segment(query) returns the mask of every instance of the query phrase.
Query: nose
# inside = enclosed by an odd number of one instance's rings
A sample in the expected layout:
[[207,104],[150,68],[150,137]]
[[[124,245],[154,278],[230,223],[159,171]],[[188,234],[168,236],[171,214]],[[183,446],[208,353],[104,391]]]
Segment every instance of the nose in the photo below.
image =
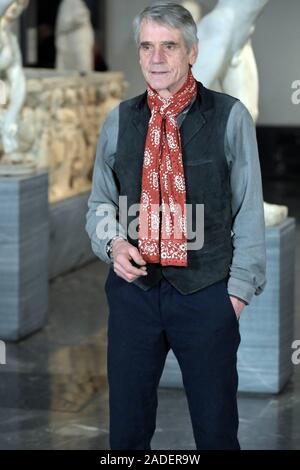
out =
[[155,63],[160,63],[164,62],[164,53],[161,47],[160,46],[153,48],[152,57],[152,62]]

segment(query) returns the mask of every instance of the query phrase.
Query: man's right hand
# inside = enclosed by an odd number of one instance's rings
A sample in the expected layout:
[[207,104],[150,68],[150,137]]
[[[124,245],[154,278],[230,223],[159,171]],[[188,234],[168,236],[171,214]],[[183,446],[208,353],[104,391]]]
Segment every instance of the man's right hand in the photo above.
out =
[[[132,282],[140,276],[143,275],[143,276],[147,275],[146,263],[140,254],[137,248],[125,240],[121,239],[117,239],[113,241],[112,248],[112,256],[113,260],[114,270],[117,275],[121,277],[128,282]],[[134,267],[131,263],[131,259],[137,264],[141,266],[140,268]]]

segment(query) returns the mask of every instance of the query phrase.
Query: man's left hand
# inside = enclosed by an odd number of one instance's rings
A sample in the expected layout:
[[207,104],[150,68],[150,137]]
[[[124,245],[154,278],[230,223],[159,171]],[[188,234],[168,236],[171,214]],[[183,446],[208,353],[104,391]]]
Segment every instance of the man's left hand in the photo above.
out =
[[234,310],[237,317],[237,319],[239,319],[242,311],[246,304],[246,302],[236,297],[232,296],[230,296],[230,299],[232,303],[233,307]]

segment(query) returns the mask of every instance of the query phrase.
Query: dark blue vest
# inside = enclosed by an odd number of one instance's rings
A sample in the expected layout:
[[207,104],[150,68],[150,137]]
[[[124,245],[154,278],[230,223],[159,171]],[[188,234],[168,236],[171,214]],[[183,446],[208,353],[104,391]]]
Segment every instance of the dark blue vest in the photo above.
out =
[[[230,111],[236,99],[228,95],[211,91],[198,82],[198,91],[196,99],[187,114],[180,128],[186,187],[186,202],[193,205],[190,224],[195,231],[196,215],[195,204],[204,204],[204,243],[201,249],[188,251],[188,267],[163,267],[158,264],[147,263],[148,275],[139,277],[134,283],[144,289],[150,288],[163,276],[183,294],[191,293],[219,281],[228,275],[232,256],[231,227],[232,223],[230,175],[224,149],[226,127]],[[121,196],[127,196],[128,207],[140,201],[144,147],[150,116],[146,93],[132,99],[122,102],[120,106],[118,143],[114,169],[115,179]],[[132,221],[137,218],[137,214],[127,217],[127,228]],[[137,240],[128,235],[128,241],[137,247]]]

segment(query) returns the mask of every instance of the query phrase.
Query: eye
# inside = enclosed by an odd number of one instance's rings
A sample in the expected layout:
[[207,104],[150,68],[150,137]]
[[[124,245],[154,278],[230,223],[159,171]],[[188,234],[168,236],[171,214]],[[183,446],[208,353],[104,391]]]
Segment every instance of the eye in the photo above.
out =
[[140,47],[141,50],[144,51],[150,51],[151,47],[149,44],[141,44]]
[[176,46],[175,44],[165,44],[164,47],[166,50],[171,51],[175,50]]

